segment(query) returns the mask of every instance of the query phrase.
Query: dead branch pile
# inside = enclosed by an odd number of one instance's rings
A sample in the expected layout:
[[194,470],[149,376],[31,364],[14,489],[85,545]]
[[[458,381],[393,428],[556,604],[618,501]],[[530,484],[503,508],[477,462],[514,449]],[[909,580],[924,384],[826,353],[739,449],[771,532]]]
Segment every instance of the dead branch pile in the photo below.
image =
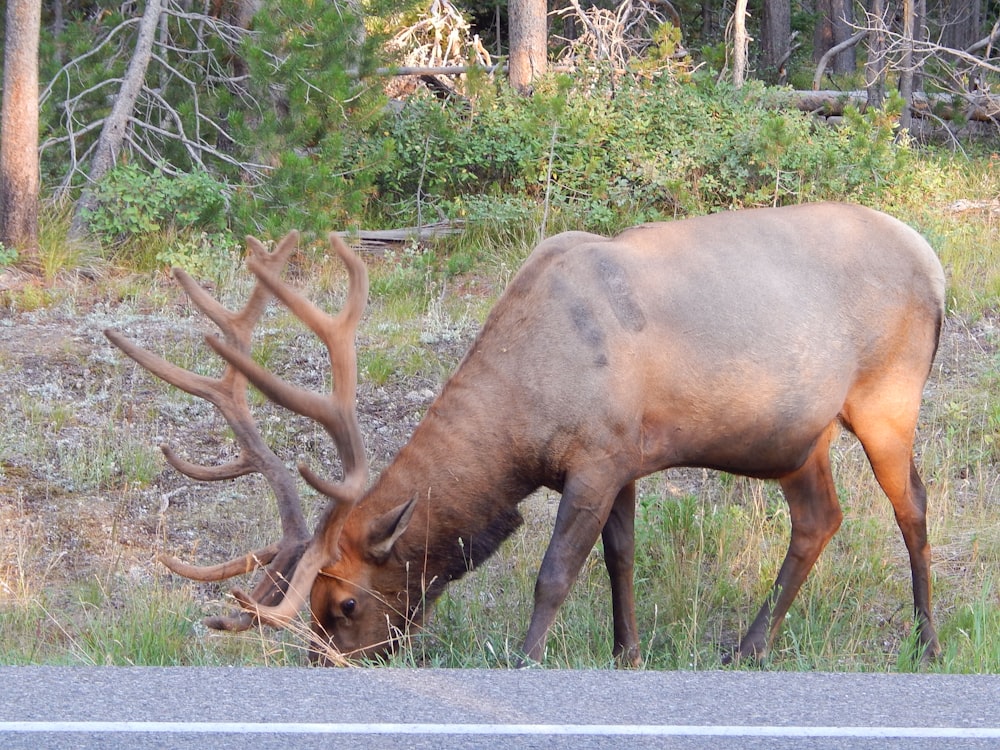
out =
[[679,19],[671,4],[663,0],[624,0],[614,9],[582,8],[577,0],[570,0],[568,8],[554,12],[564,17],[567,29],[573,32],[572,37],[559,38],[565,45],[558,64],[574,68],[586,67],[595,64],[609,65],[611,69],[620,72],[627,71],[633,61],[645,55],[655,43],[654,32],[667,21],[675,22]]
[[[477,34],[473,34],[469,23],[449,0],[431,0],[429,6],[420,16],[416,23],[396,34],[388,44],[389,51],[395,56],[402,67],[431,68],[470,66],[493,69],[493,61]],[[415,90],[419,84],[421,78],[415,74],[388,79],[386,88],[390,97],[401,98]],[[455,76],[452,80],[455,87],[461,92],[465,76]]]

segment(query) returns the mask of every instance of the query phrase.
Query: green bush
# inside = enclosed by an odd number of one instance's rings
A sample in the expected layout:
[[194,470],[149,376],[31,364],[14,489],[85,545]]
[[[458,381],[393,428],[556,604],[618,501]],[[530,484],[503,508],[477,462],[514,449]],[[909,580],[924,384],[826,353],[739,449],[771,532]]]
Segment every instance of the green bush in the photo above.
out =
[[181,268],[196,278],[203,279],[218,279],[228,270],[232,268],[235,261],[241,256],[242,248],[227,235],[211,235],[204,232],[197,234],[189,234],[172,242],[155,254],[155,260],[159,265],[169,268]]
[[226,202],[224,185],[205,172],[199,172],[170,176],[159,170],[148,172],[133,164],[127,164],[110,170],[96,187],[96,207],[85,215],[90,231],[105,241],[119,243],[127,239],[153,234],[169,229],[223,231],[226,223]]
[[527,101],[515,98],[506,90],[497,96],[484,95],[477,103],[474,113],[468,113],[461,107],[444,104],[432,98],[416,96],[407,101],[400,111],[386,118],[383,130],[393,158],[379,170],[376,182],[381,198],[392,202],[415,200],[418,195],[433,200],[448,200],[467,194],[497,194],[508,190],[523,191],[534,167],[543,156],[547,139],[544,134],[544,123],[539,123]]
[[15,264],[19,258],[19,254],[16,248],[9,248],[0,242],[0,269],[6,268]]

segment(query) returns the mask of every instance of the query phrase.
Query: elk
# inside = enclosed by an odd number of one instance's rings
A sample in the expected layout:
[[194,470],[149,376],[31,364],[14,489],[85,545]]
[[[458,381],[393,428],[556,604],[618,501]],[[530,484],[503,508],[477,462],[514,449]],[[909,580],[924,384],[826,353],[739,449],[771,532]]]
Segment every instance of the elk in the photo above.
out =
[[[228,312],[180,270],[174,273],[197,307],[221,328],[223,338],[205,337],[227,364],[217,380],[186,372],[109,330],[110,340],[154,375],[218,405],[243,449],[233,465],[200,467],[163,448],[171,465],[194,478],[213,481],[257,470],[265,475],[279,500],[282,540],[218,566],[196,567],[164,554],[166,567],[194,580],[219,580],[268,566],[253,592],[232,591],[240,610],[205,621],[210,627],[237,630],[256,624],[287,627],[309,602],[314,653],[328,647],[353,659],[388,653],[449,584],[488,558],[521,522],[519,501],[543,485],[561,493],[554,529],[539,569],[523,655],[541,661],[548,631],[590,551],[601,537],[611,589],[615,657],[626,666],[641,660],[633,587],[635,484],[639,477],[672,467],[702,467],[779,482],[790,510],[790,542],[773,588],[732,656],[762,659],[808,573],[843,519],[831,471],[830,444],[841,425],[857,437],[893,510],[909,556],[916,630],[926,656],[940,652],[932,616],[925,490],[912,457],[918,413],[943,324],[945,280],[935,253],[918,233],[894,218],[864,207],[826,203],[739,211],[633,227],[612,238],[576,231],[547,238],[535,248],[495,305],[473,344],[406,444],[369,489],[368,463],[355,408],[357,372],[354,338],[368,296],[365,264],[334,234],[330,244],[348,268],[350,288],[342,311],[331,317],[278,277],[298,238],[291,232],[271,253],[250,237],[248,266],[258,283],[241,312]],[[302,465],[299,472],[330,501],[310,536],[292,475],[259,437],[245,399],[248,379],[273,401],[324,426],[339,451],[344,476],[335,482]],[[249,354],[252,328],[272,294],[313,330],[329,350],[334,385],[328,396],[293,386],[256,364]]]

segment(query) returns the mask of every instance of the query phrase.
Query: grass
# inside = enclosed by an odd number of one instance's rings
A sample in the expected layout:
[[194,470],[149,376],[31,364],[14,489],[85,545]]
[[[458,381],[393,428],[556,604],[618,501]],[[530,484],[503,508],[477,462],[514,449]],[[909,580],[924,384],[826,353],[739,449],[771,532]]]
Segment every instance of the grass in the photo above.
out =
[[[151,379],[105,345],[99,331],[112,322],[174,361],[200,372],[218,373],[219,362],[200,345],[204,325],[163,274],[104,271],[90,280],[64,280],[73,264],[98,265],[53,252],[45,283],[4,292],[0,314],[13,322],[1,335],[27,331],[22,351],[0,355],[0,525],[0,663],[279,665],[304,663],[305,632],[206,633],[199,618],[226,608],[226,586],[190,584],[168,575],[152,559],[160,544],[191,558],[216,561],[276,537],[274,504],[259,478],[247,477],[217,486],[200,486],[165,468],[155,445],[170,441],[191,457],[233,456],[226,429],[208,406]],[[921,229],[940,253],[949,278],[949,327],[928,388],[919,432],[918,462],[928,488],[937,622],[945,653],[930,666],[916,658],[908,564],[898,528],[856,441],[845,435],[835,445],[835,473],[846,518],[792,607],[765,668],[779,670],[1000,672],[1000,445],[1000,335],[995,330],[1000,301],[1000,219],[988,210],[953,212],[952,199],[1000,195],[992,160],[974,167],[943,161],[928,166],[934,200],[906,198],[886,208]],[[787,544],[789,514],[774,484],[690,470],[649,477],[639,484],[636,587],[646,669],[722,668],[722,654],[748,626],[777,572]],[[538,215],[508,205],[493,225],[479,218],[463,237],[432,248],[410,247],[371,263],[371,301],[358,338],[363,398],[414,385],[433,391],[453,368],[493,299],[534,243]],[[547,542],[559,496],[539,492],[522,506],[527,522],[482,569],[452,585],[394,664],[505,668],[516,662],[530,615],[535,575]],[[546,667],[610,667],[610,594],[600,546],[592,552],[551,633]],[[287,314],[273,308],[262,323],[257,359],[276,370],[294,372],[309,387],[325,388],[324,353]],[[314,427],[272,410],[257,397],[265,432],[286,462],[323,460],[323,440]],[[292,274],[324,307],[339,307],[345,276],[316,244],[304,243]],[[50,312],[66,321],[66,338],[47,347],[32,327],[31,312]],[[234,268],[217,271],[214,284],[231,307],[244,297],[251,283]],[[12,388],[25,361],[48,367],[37,390]],[[373,430],[369,435],[378,462],[397,448]],[[424,404],[401,399],[405,420],[415,419]],[[402,418],[374,411],[370,426]],[[164,246],[152,242],[144,257],[161,254]],[[313,515],[321,501],[305,495]]]

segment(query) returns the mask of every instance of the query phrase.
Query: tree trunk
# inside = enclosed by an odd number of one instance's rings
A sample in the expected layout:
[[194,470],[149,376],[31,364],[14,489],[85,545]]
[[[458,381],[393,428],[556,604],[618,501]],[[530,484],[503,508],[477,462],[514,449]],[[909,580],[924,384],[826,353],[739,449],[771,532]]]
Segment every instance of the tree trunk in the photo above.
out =
[[80,239],[86,236],[86,214],[95,207],[96,199],[94,191],[95,186],[116,161],[124,143],[129,121],[142,90],[151,55],[162,6],[162,0],[148,0],[140,25],[135,48],[111,112],[104,122],[92,160],[88,177],[88,184],[77,201],[70,229],[70,238]]
[[63,0],[52,0],[51,5],[52,21],[51,30],[52,38],[55,43],[54,54],[54,60],[57,68],[62,66],[64,60],[65,48],[65,44],[62,36],[65,29],[64,6]]
[[[814,40],[814,62],[818,62],[828,50],[850,38],[855,32],[853,25],[853,5],[851,0],[818,0],[816,7],[820,18],[815,27]],[[855,47],[851,47],[838,54],[834,59],[832,67],[833,72],[839,74],[852,73],[856,67]]]
[[903,0],[902,39],[903,48],[899,78],[899,92],[904,101],[903,109],[900,119],[900,129],[909,130],[911,126],[911,104],[913,97],[914,54],[913,45],[914,23],[914,0]]
[[963,50],[967,49],[980,39],[982,35],[982,22],[983,17],[982,6],[982,0],[945,0],[942,16],[942,42],[944,46]]
[[[951,93],[914,93],[910,109],[911,121],[917,119],[939,121],[954,120],[960,118],[964,121],[988,124],[995,128],[1000,124],[1000,97],[982,93],[958,97]],[[774,93],[774,98],[767,106],[779,109],[794,107],[802,111],[827,117],[843,115],[845,107],[849,105],[859,108],[866,104],[867,91],[817,90],[807,91],[782,90]]]
[[509,0],[509,81],[516,90],[525,94],[530,93],[533,81],[545,73],[547,60],[547,9],[546,0]]
[[[913,37],[916,47],[924,47],[929,40],[929,30],[927,26],[927,15],[926,0],[913,0]],[[912,88],[914,92],[923,92],[924,88],[923,62],[925,55],[914,52],[913,67],[913,79]]]
[[736,0],[733,18],[733,39],[734,49],[733,78],[734,86],[740,89],[746,80],[749,39],[746,27],[747,0]]
[[764,72],[768,80],[777,83],[784,83],[787,77],[787,64],[790,53],[791,29],[791,17],[790,0],[765,0],[764,4],[761,30]]
[[38,156],[39,116],[38,55],[41,14],[41,0],[8,0],[6,10],[6,33],[4,59],[2,109],[0,116],[0,225],[0,242],[21,252],[27,265],[38,266],[38,202],[40,181]]
[[[983,0],[946,0],[942,18],[942,43],[948,48],[980,53],[985,59],[996,55],[997,43],[992,37],[1000,23],[1000,19],[996,20],[992,29],[983,28],[983,19],[987,18]],[[965,90],[972,92],[988,90],[989,86],[986,70],[970,70],[965,83]]]
[[[835,44],[842,44],[855,33],[854,22],[854,7],[853,0],[833,0],[833,17]],[[834,61],[834,70],[839,74],[849,74],[854,72],[857,67],[856,47],[852,46],[837,55]]]
[[884,0],[869,0],[868,14],[870,19],[869,23],[871,27],[867,39],[868,52],[865,67],[865,75],[868,107],[881,108],[885,100],[886,92],[886,32]]

